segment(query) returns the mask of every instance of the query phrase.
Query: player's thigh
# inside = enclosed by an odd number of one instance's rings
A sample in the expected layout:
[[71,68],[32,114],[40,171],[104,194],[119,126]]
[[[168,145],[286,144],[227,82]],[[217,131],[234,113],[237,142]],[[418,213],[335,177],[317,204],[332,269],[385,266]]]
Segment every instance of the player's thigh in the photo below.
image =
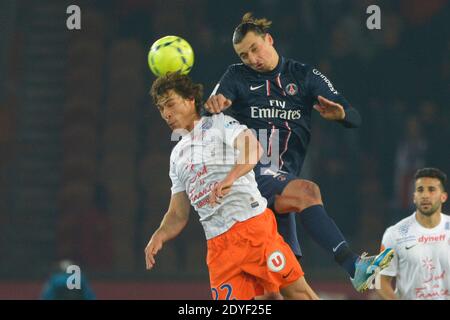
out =
[[279,232],[294,252],[296,256],[302,256],[300,245],[298,240],[295,213],[294,211],[290,212],[284,211],[282,215],[277,213],[281,213],[275,209],[275,199],[284,192],[284,190],[291,181],[299,180],[296,176],[286,172],[278,170],[273,170],[269,169],[265,170],[258,167],[255,171],[256,180],[258,184],[258,188],[263,196],[267,199],[268,202],[267,206],[276,213],[275,215]]
[[253,299],[254,297],[263,293],[263,289],[255,278],[245,273],[240,267],[241,261],[245,259],[248,249],[243,245],[245,236],[242,235],[242,229],[245,230],[244,226],[251,223],[251,218],[249,221],[245,221],[240,229],[233,228],[222,234],[207,241],[208,252],[207,255],[207,263],[209,271],[210,282],[212,298],[215,300],[244,300]]
[[268,203],[267,205],[270,209],[274,210],[274,206],[275,200],[277,195],[281,195],[287,186],[290,182],[299,179],[296,176],[286,172],[278,170],[273,170],[269,169],[265,170],[258,167],[255,171],[255,176],[258,186],[259,191],[261,192],[262,196],[266,198]]
[[274,215],[270,210],[267,210],[260,219],[254,221],[246,236],[249,244],[249,249],[247,257],[240,266],[243,271],[256,277],[263,286],[267,293],[278,292],[280,287],[287,285],[295,281],[304,274],[296,257],[290,247],[278,232]]
[[281,213],[294,211],[299,212],[313,205],[318,205],[323,204],[320,189],[317,184],[311,181],[302,179],[293,179],[287,184],[280,195],[276,197],[274,207],[277,212]]

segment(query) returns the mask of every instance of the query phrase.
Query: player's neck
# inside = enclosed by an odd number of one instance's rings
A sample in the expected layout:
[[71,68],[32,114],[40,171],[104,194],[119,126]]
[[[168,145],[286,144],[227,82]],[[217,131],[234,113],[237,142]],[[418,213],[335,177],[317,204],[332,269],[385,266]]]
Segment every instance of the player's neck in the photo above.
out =
[[416,212],[415,216],[418,223],[425,228],[429,228],[430,229],[436,227],[441,221],[441,217],[440,210],[436,210],[436,212],[429,216],[427,216],[417,211]]

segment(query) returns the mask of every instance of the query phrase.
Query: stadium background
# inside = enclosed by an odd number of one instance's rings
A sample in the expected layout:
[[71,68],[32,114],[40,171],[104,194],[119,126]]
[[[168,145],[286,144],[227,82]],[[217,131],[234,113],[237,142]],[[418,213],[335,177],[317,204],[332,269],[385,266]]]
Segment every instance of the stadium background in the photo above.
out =
[[[238,61],[231,47],[231,33],[245,11],[253,11],[257,17],[266,16],[273,21],[272,34],[280,54],[317,66],[362,114],[363,126],[356,130],[345,130],[316,116],[313,120],[313,138],[303,176],[320,183],[326,207],[356,251],[377,252],[384,228],[411,213],[412,176],[416,168],[435,165],[450,174],[449,150],[450,16],[447,0],[355,1],[280,1],[134,0],[99,1],[5,0],[0,4],[0,299],[37,299],[44,283],[58,260],[68,258],[75,260],[91,283],[98,298],[196,299],[209,297],[203,232],[194,212],[185,231],[175,240],[166,245],[157,258],[157,267],[151,272],[145,272],[144,247],[165,212],[169,198],[168,157],[173,144],[169,139],[169,131],[152,105],[147,92],[154,78],[147,67],[146,54],[152,42],[162,36],[172,34],[181,36],[190,42],[196,54],[192,78],[205,84],[205,94],[209,94],[227,66]],[[304,258],[302,264],[313,287],[326,298],[372,298],[371,294],[359,295],[354,292],[343,271],[300,229]],[[78,4],[82,11],[82,31],[68,31],[66,26],[68,4]],[[366,29],[366,7],[376,3],[381,7],[382,30]]]

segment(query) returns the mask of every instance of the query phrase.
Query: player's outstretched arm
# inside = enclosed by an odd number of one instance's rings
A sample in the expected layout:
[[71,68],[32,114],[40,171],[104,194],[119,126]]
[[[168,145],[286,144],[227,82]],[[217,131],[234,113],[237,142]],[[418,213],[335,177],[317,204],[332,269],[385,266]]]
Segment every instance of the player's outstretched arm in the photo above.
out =
[[237,136],[234,141],[234,147],[239,153],[236,163],[224,179],[215,186],[211,192],[209,202],[211,206],[212,206],[219,202],[217,200],[228,194],[232,185],[237,179],[246,174],[254,168],[262,156],[263,152],[263,148],[254,135],[249,129],[246,129]]
[[164,243],[174,238],[183,230],[187,223],[189,218],[190,206],[189,199],[184,191],[172,195],[167,213],[165,214],[160,226],[154,233],[145,249],[146,267],[148,270],[152,269],[155,263],[155,256],[161,249]]
[[319,95],[317,98],[318,104],[314,104],[314,109],[319,112],[322,117],[327,120],[337,121],[343,125],[348,128],[355,128],[361,126],[361,117],[358,111],[352,107],[348,107],[345,109],[342,105],[338,103],[325,98]]
[[344,109],[343,106],[338,103],[334,102],[323,97],[319,95],[317,98],[318,104],[314,105],[314,109],[317,110],[324,119],[329,120],[339,121],[344,119],[346,114]]
[[224,110],[231,106],[232,102],[232,101],[221,94],[216,94],[218,95],[211,95],[205,103],[204,108],[209,112],[213,114],[222,112]]

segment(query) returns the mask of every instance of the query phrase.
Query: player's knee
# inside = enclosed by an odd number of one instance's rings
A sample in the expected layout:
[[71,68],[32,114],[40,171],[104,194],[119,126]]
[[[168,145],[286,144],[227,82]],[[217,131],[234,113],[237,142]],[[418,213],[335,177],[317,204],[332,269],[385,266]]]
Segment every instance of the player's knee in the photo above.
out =
[[303,210],[313,205],[322,204],[321,194],[319,186],[315,183],[311,181],[305,180],[298,180],[296,188],[298,190],[297,199],[297,211],[301,212]]
[[301,191],[305,198],[310,199],[314,201],[321,200],[321,194],[319,186],[315,183],[311,181],[305,180],[301,180],[302,185],[301,190]]

